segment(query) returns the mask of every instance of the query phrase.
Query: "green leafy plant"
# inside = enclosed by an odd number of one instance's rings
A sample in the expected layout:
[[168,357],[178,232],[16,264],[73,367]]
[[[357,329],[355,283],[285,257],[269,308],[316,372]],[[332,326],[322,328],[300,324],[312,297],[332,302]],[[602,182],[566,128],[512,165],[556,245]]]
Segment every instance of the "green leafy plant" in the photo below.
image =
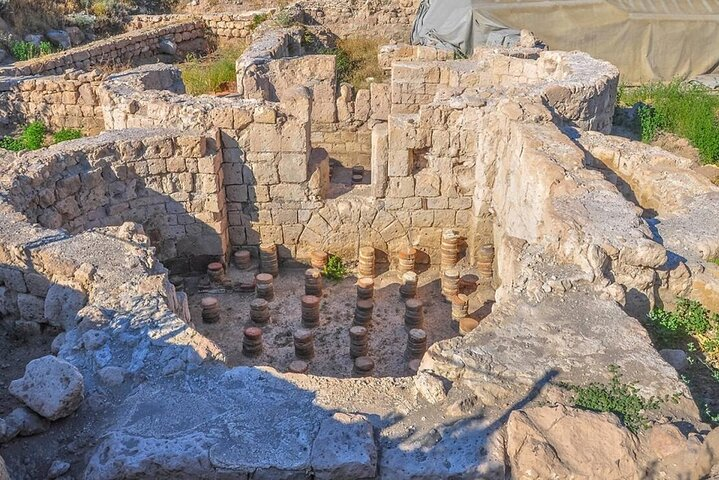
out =
[[342,260],[339,256],[334,255],[330,255],[328,259],[327,263],[323,269],[322,274],[327,278],[335,280],[339,280],[343,279],[348,275],[348,271]]
[[34,44],[30,42],[22,41],[14,41],[10,46],[10,50],[13,57],[19,61],[26,61],[40,55],[40,51],[38,47]]
[[46,127],[41,121],[34,121],[24,127],[24,128],[19,136],[15,138],[11,137],[5,137],[0,140],[0,147],[13,151],[30,150],[36,150],[43,147],[46,133]]
[[256,30],[258,27],[268,19],[268,15],[267,13],[264,13],[260,14],[256,14],[252,17],[252,21],[249,26],[249,29],[252,31]]
[[61,129],[53,134],[53,143],[58,143],[66,141],[71,140],[82,138],[83,135],[80,129]]
[[719,367],[719,315],[711,312],[698,301],[679,298],[675,311],[671,312],[657,307],[648,314],[648,319],[660,341],[665,344],[675,344],[681,339],[690,337],[698,344],[700,349],[707,359],[715,368]]
[[55,50],[53,46],[50,42],[45,41],[41,41],[39,47],[40,55],[48,55],[54,52]]
[[649,143],[659,131],[666,131],[688,139],[691,144],[698,149],[704,162],[716,164],[719,160],[719,120],[717,116],[719,109],[719,96],[713,95],[709,89],[700,85],[683,83],[677,80],[668,84],[654,83],[635,88],[623,87],[620,91],[620,104],[631,106],[639,103],[638,113],[642,140]]
[[641,138],[643,142],[648,143],[652,141],[662,126],[662,122],[657,112],[653,107],[645,105],[640,105],[637,111],[640,122],[641,134]]
[[652,396],[648,398],[641,396],[637,387],[633,384],[623,382],[620,367],[611,364],[608,368],[612,376],[609,384],[593,383],[584,386],[564,385],[574,393],[574,406],[581,408],[598,412],[610,412],[616,414],[627,428],[635,433],[644,428],[648,427],[647,411],[659,409],[663,402],[672,398],[676,401],[678,394],[673,397],[667,396],[663,399]]

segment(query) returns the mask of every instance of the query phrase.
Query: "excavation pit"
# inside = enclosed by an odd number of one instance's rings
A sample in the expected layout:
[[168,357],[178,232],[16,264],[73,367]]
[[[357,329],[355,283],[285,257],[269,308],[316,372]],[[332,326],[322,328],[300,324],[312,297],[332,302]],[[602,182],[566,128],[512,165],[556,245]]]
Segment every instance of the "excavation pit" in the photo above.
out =
[[[269,365],[282,372],[291,372],[291,363],[297,360],[293,340],[293,333],[302,328],[301,299],[305,293],[305,270],[298,268],[281,269],[280,275],[274,279],[275,298],[269,302],[270,320],[266,325],[257,324],[250,319],[251,304],[256,298],[254,293],[230,291],[208,285],[204,277],[186,277],[183,282],[189,296],[190,312],[195,328],[221,348],[230,366],[252,366]],[[339,281],[325,279],[320,308],[320,325],[313,330],[315,357],[309,361],[308,374],[341,378],[353,376],[353,360],[350,354],[350,329],[353,325],[357,298],[357,277],[351,276]],[[400,278],[397,271],[390,270],[375,278],[373,317],[369,332],[369,356],[375,361],[373,377],[396,377],[412,375],[406,350],[409,330],[404,323],[405,302],[399,294]],[[417,298],[424,303],[424,329],[427,334],[428,345],[459,335],[458,322],[452,320],[450,303],[445,302],[441,294],[439,268],[431,268],[418,275]],[[480,320],[489,313],[494,296],[494,290],[488,286],[480,286],[469,294],[469,312],[474,319]],[[243,332],[248,327],[260,327],[263,332],[263,352],[258,356],[250,357],[242,353]],[[209,296],[218,298],[220,306],[220,319],[215,323],[202,322],[201,300]],[[235,285],[251,282],[257,270],[240,270],[233,266],[226,273]]]

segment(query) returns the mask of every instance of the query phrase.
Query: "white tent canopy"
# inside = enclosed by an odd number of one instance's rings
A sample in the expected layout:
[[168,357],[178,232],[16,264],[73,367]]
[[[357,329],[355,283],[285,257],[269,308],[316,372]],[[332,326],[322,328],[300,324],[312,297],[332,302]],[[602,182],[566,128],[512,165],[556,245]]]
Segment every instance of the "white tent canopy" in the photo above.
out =
[[714,71],[719,65],[719,0],[422,0],[415,23],[412,38],[413,43],[437,45],[470,54],[474,46],[485,43],[490,33],[503,28],[530,30],[551,48],[558,50],[583,50],[598,58],[612,62],[621,69],[623,82],[636,83],[657,80],[670,80],[676,77],[688,78]]

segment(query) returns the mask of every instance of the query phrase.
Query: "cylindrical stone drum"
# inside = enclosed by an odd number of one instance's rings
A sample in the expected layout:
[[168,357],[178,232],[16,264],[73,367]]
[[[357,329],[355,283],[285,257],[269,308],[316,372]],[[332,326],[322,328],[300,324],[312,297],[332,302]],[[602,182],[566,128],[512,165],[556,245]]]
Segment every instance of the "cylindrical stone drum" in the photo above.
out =
[[202,318],[203,322],[208,323],[215,323],[219,320],[220,316],[219,302],[217,298],[213,297],[206,297],[201,300]]
[[405,303],[405,307],[406,307],[404,316],[405,326],[410,329],[421,328],[423,325],[424,318],[423,313],[423,302],[417,299],[408,299]]
[[252,265],[251,253],[247,250],[239,250],[234,253],[233,257],[235,265],[238,268],[244,270],[251,269]]
[[479,276],[472,274],[465,274],[460,277],[459,284],[459,291],[463,294],[468,295],[476,291],[479,280]]
[[276,243],[268,243],[266,244],[261,244],[259,249],[260,253],[260,272],[267,273],[276,276],[279,274],[279,263]]
[[208,265],[207,269],[207,273],[209,278],[211,282],[216,283],[221,283],[224,278],[224,268],[222,263],[218,262],[213,262]]
[[409,358],[421,358],[427,350],[427,336],[425,331],[421,329],[412,329],[408,332],[407,349],[407,354]]
[[402,273],[414,270],[415,266],[416,253],[417,253],[416,249],[410,246],[402,248],[398,253],[399,262],[398,263],[398,271]]
[[467,296],[463,294],[459,294],[451,297],[452,312],[452,319],[458,322],[463,318],[468,317],[468,304],[469,300]]
[[302,309],[301,317],[303,326],[309,328],[313,328],[318,326],[320,322],[320,299],[313,295],[304,295],[301,299],[301,311]]
[[350,345],[350,357],[355,358],[362,356],[366,356],[368,352],[368,329],[362,326],[354,326],[349,329]]
[[475,329],[479,324],[479,322],[473,318],[469,317],[465,317],[459,321],[459,331],[461,335],[465,335]]
[[251,321],[257,324],[262,325],[267,324],[270,320],[270,315],[269,306],[267,300],[261,298],[257,298],[252,300],[250,304],[250,317]]
[[459,293],[459,280],[460,274],[458,270],[451,268],[446,270],[442,273],[441,284],[442,294],[447,301]]
[[256,297],[269,301],[273,301],[274,297],[273,276],[269,273],[261,273],[256,275],[255,279],[256,283],[255,287]]
[[305,295],[312,295],[318,297],[322,297],[323,283],[322,275],[320,270],[315,268],[310,268],[305,271]]
[[455,230],[450,229],[448,230],[444,230],[442,234],[441,247],[441,269],[444,270],[448,268],[453,268],[457,263],[459,255],[459,233]]
[[308,372],[309,366],[308,362],[301,360],[293,360],[289,365],[288,369],[290,373],[300,374],[304,374]]
[[254,357],[260,355],[263,349],[262,340],[262,329],[255,327],[246,327],[244,333],[242,348],[243,355],[250,357]]
[[358,272],[360,277],[375,277],[375,249],[370,246],[366,247],[361,247],[359,251]]
[[399,292],[402,299],[407,299],[414,298],[417,293],[418,277],[416,273],[412,271],[403,273],[402,278],[402,284],[400,285]]
[[356,377],[367,377],[371,376],[374,369],[375,364],[373,359],[367,356],[361,356],[356,358],[354,362],[353,375]]
[[315,251],[310,254],[311,266],[314,268],[321,270],[323,270],[326,265],[328,261],[329,256],[326,252],[320,251]]
[[486,284],[491,282],[493,275],[494,249],[493,245],[489,244],[483,246],[479,249],[477,261],[477,267],[481,282]]
[[372,319],[374,303],[370,298],[365,300],[357,300],[354,319],[354,324],[367,327],[372,323]]
[[357,289],[357,298],[361,300],[368,300],[373,298],[374,292],[374,280],[369,277],[359,278],[356,285]]
[[305,360],[311,360],[314,356],[314,337],[312,331],[307,329],[299,329],[294,332],[293,336],[295,351],[295,355],[298,359]]

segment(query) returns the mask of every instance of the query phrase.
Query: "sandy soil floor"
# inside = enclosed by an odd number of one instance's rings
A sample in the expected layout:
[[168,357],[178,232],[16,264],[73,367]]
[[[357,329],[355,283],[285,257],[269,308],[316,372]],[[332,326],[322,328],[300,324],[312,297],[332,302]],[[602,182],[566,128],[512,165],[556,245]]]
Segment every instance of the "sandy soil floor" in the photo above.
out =
[[[190,299],[190,311],[196,328],[222,348],[230,365],[269,365],[281,371],[287,371],[289,363],[295,360],[292,332],[301,327],[301,297],[304,293],[304,269],[283,269],[274,282],[275,298],[270,304],[271,322],[263,328],[264,352],[257,358],[247,358],[242,353],[243,328],[254,325],[249,318],[249,304],[256,297],[250,293],[204,291],[197,285],[202,281],[198,277],[185,279],[185,287]],[[351,377],[353,362],[349,355],[349,330],[353,322],[356,295],[355,276],[336,282],[325,279],[321,310],[320,326],[314,329],[315,357],[310,363],[309,374],[338,377]],[[396,272],[390,270],[376,278],[375,283],[373,322],[369,332],[369,354],[375,361],[374,376],[402,376],[411,375],[405,353],[408,332],[404,324],[404,304],[399,295],[399,278]],[[439,269],[429,269],[419,275],[418,298],[424,302],[425,329],[428,337],[428,345],[458,335],[457,324],[451,320],[451,305],[443,301],[440,294]],[[488,314],[494,293],[491,288],[483,287],[470,294],[469,314],[479,320]],[[220,301],[221,317],[219,322],[212,324],[202,323],[200,300],[209,295],[217,297]],[[252,279],[254,272],[243,272],[232,267],[227,275],[234,281]]]

